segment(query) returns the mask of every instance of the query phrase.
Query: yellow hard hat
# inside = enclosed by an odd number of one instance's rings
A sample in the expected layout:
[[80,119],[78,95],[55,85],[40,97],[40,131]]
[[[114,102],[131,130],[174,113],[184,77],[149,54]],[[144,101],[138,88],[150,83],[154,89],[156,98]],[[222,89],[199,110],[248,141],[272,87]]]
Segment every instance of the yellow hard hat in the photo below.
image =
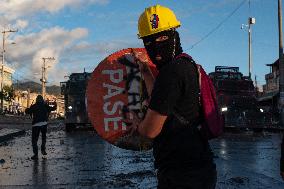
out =
[[180,26],[180,21],[178,21],[173,11],[166,7],[160,5],[156,5],[145,9],[145,11],[140,15],[138,23],[138,32],[139,30],[138,36],[139,38],[154,34],[160,32],[171,29],[172,28],[176,28]]

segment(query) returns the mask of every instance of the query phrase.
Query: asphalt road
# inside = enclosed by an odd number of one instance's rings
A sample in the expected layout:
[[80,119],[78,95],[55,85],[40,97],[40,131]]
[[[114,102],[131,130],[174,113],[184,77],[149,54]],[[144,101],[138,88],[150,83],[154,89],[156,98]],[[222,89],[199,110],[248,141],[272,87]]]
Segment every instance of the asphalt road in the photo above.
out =
[[[47,144],[47,150],[48,154],[47,159],[40,159],[36,161],[29,160],[32,155],[31,140],[31,132],[27,131],[25,135],[4,143],[0,144],[0,188],[37,188],[41,189],[58,188],[113,188],[117,189],[124,188],[156,188],[156,184],[155,172],[153,168],[153,160],[151,151],[143,152],[137,152],[120,149],[105,142],[92,131],[78,131],[70,134],[66,134],[62,126],[54,125],[49,130]],[[284,189],[284,184],[279,175],[280,142],[281,134],[265,133],[261,133],[255,134],[247,132],[236,134],[225,133],[220,139],[211,141],[214,152],[218,171],[218,183],[216,188],[223,189]]]

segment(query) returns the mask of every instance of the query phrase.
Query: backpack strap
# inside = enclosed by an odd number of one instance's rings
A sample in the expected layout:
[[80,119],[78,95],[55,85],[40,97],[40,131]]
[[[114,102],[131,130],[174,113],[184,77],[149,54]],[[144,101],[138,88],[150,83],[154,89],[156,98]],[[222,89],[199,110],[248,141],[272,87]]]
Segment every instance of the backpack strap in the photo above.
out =
[[181,58],[185,58],[187,59],[197,67],[197,70],[199,82],[199,89],[201,86],[201,78],[200,69],[200,65],[195,62],[190,55],[189,55],[185,53],[182,53],[178,55],[174,58],[176,59]]
[[176,59],[181,58],[183,57],[188,59],[193,60],[191,56],[185,53],[182,53],[178,55],[174,58]]
[[177,118],[179,122],[183,125],[187,125],[191,123],[182,116],[174,110],[173,109],[172,115],[176,118]]
[[[196,65],[198,77],[199,83],[199,94],[200,92],[201,82],[200,65],[196,64],[194,60],[193,60],[191,56],[185,53],[183,53],[179,54],[179,55],[175,57],[175,59],[184,58],[190,61],[190,63],[194,64],[195,67]],[[185,118],[174,110],[172,114],[173,114],[175,118],[177,118],[182,125],[187,125],[191,123]],[[199,96],[199,104],[201,107],[200,94]]]

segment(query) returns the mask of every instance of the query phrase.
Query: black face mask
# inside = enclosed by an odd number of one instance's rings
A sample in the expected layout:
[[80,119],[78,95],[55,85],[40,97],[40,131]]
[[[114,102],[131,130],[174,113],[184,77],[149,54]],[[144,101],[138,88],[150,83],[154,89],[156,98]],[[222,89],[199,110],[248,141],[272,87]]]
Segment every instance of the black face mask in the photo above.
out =
[[[182,49],[180,45],[179,37],[177,32],[172,30],[162,32],[149,36],[143,38],[144,45],[150,58],[155,65],[156,65],[157,69],[161,69],[162,66],[171,62],[175,56],[181,53]],[[167,37],[167,39],[163,41],[157,41],[156,39],[160,37],[163,36]],[[156,60],[157,55],[161,56],[161,60]]]

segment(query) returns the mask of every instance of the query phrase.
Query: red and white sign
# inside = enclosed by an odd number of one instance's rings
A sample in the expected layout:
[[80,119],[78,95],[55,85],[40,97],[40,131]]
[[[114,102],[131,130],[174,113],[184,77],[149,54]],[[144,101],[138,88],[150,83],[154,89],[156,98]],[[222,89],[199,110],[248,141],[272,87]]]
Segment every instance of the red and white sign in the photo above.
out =
[[[100,136],[112,144],[125,149],[140,150],[147,150],[151,148],[152,142],[140,136],[130,136],[129,132],[126,132],[128,126],[122,121],[126,116],[129,111],[136,113],[139,117],[143,117],[145,112],[145,102],[149,99],[149,94],[147,94],[146,86],[140,72],[138,64],[135,60],[133,52],[137,52],[146,54],[146,50],[142,48],[129,48],[117,52],[109,56],[101,62],[99,64],[92,73],[92,76],[88,83],[87,90],[87,103],[88,115],[92,124]],[[155,76],[157,72],[155,67],[150,61],[149,66]]]

